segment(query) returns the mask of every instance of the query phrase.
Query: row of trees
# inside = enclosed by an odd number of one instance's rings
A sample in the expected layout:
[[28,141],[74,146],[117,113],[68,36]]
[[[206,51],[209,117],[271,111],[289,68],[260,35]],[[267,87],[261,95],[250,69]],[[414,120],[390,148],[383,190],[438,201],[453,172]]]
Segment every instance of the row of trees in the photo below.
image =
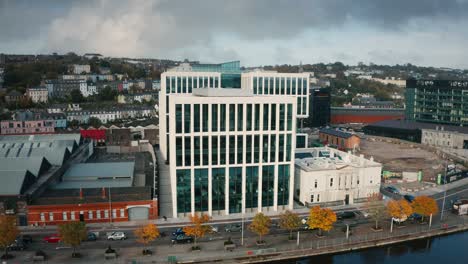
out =
[[383,202],[381,194],[374,194],[369,197],[367,203],[367,209],[371,218],[375,221],[375,225],[374,229],[381,229],[380,223],[383,219],[387,217],[391,217],[396,220],[400,223],[404,221],[413,214],[417,214],[421,216],[421,222],[424,222],[424,218],[438,213],[438,206],[436,202],[433,198],[426,196],[418,196],[410,203],[404,199],[396,200],[391,200],[386,204]]

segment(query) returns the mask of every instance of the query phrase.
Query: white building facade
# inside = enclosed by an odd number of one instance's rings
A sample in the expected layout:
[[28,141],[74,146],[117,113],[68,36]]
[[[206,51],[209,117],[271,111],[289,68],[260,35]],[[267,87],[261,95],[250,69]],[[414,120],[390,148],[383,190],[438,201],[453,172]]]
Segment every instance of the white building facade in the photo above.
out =
[[[442,126],[438,127],[437,125],[436,129],[422,129],[421,143],[423,144],[441,148],[454,149],[468,149],[468,133],[464,133],[456,131],[451,131],[447,130]],[[458,129],[468,132],[468,129],[462,128]]]
[[168,96],[168,118],[169,129],[168,138],[170,173],[172,193],[173,216],[178,217],[197,212],[204,212],[210,215],[226,215],[238,213],[260,212],[293,209],[294,161],[297,101],[293,96],[255,96],[249,91],[238,89],[224,89],[194,88],[192,93],[172,94]]
[[159,96],[159,109],[160,131],[160,150],[166,161],[169,157],[168,152],[167,145],[169,141],[169,121],[168,117],[170,113],[169,108],[169,96],[175,94],[191,94],[193,88],[199,88],[203,87],[210,88],[220,88],[221,74],[214,72],[164,72],[161,77],[161,88]]
[[48,101],[48,89],[44,87],[41,87],[37,88],[31,88],[27,89],[27,95],[31,100],[34,103],[47,103]]
[[375,193],[379,193],[380,189],[382,165],[374,161],[373,158],[366,159],[362,156],[357,156],[331,148],[325,147],[318,148],[302,149],[296,151],[295,167],[295,198],[305,205],[321,204],[330,205],[334,205],[351,204],[366,201],[367,197]]

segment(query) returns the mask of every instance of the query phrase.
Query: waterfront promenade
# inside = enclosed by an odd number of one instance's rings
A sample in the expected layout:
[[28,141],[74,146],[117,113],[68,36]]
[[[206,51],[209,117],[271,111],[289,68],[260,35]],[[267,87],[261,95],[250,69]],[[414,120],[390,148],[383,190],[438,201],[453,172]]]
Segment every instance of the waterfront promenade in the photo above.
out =
[[[80,259],[71,259],[71,248],[61,248],[57,249],[56,245],[42,244],[38,245],[50,256],[48,263],[93,263],[97,261],[104,263],[168,263],[170,259],[179,263],[205,263],[209,262],[240,263],[258,262],[296,258],[331,253],[343,252],[371,247],[379,246],[411,240],[441,235],[468,230],[468,217],[455,215],[447,213],[442,223],[438,220],[439,216],[434,216],[432,225],[408,222],[403,226],[394,225],[392,234],[390,231],[390,221],[384,222],[382,231],[378,232],[371,230],[372,222],[370,221],[351,227],[350,237],[346,239],[346,222],[337,223],[334,229],[321,238],[316,236],[317,231],[300,231],[298,244],[296,232],[294,240],[289,241],[287,231],[279,231],[265,237],[267,244],[260,247],[255,244],[256,236],[246,229],[243,246],[240,233],[210,235],[202,239],[199,244],[203,250],[197,252],[191,252],[191,244],[172,245],[167,237],[158,239],[146,247],[138,244],[134,241],[117,241],[109,242],[102,239],[95,242],[84,242],[79,250],[84,256]],[[119,258],[115,260],[104,260],[103,251],[109,244],[118,251]],[[31,251],[16,253],[17,257],[12,263],[22,263],[30,261],[33,253],[32,248]],[[238,247],[231,251],[224,251],[224,242],[229,235]],[[142,256],[140,251],[144,248],[149,248],[155,253],[151,256]]]

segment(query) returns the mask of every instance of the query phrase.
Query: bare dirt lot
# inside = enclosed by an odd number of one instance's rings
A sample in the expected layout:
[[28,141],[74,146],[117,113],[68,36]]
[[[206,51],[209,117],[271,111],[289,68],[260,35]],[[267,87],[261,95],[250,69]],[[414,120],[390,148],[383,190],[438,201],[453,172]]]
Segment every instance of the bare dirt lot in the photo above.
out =
[[364,154],[366,158],[373,156],[376,161],[383,164],[383,170],[387,170],[391,171],[400,172],[406,171],[411,172],[423,171],[423,179],[426,181],[434,181],[438,173],[444,173],[445,160],[441,159],[435,154],[426,150],[419,148],[417,144],[413,144],[403,145],[379,141],[372,141],[368,139],[363,139],[361,142],[361,149],[359,154]]

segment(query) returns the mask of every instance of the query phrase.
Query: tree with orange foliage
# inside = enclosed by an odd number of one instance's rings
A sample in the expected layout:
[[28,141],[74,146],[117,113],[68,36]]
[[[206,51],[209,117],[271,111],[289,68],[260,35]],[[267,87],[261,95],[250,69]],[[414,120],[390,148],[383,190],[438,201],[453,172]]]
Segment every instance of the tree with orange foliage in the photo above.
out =
[[184,227],[183,230],[185,232],[187,236],[193,236],[194,238],[194,250],[195,248],[199,249],[198,245],[197,247],[197,242],[198,238],[202,238],[203,237],[210,231],[211,227],[205,223],[209,222],[210,218],[209,216],[205,214],[201,214],[199,215],[195,213],[194,215],[190,215],[190,217],[189,218],[192,224],[189,226]]
[[[159,230],[155,224],[150,224],[143,226],[142,226],[134,231],[134,233],[137,238],[137,242],[144,244],[145,246],[149,244],[149,243],[153,241],[160,236],[160,234]],[[146,254],[149,250],[144,249],[142,254]]]
[[251,224],[249,225],[249,229],[259,235],[259,238],[258,243],[264,243],[264,242],[261,237],[269,233],[269,229],[271,224],[271,219],[267,216],[260,212],[255,215],[253,219]]
[[336,213],[332,210],[328,208],[322,208],[319,206],[315,206],[310,209],[309,218],[307,222],[309,229],[319,229],[319,236],[322,236],[322,231],[328,231],[332,229],[333,225],[337,220]]
[[5,252],[4,256],[8,259],[8,246],[10,246],[15,240],[19,234],[19,232],[18,228],[16,224],[16,219],[14,216],[0,215],[0,248],[4,248]]
[[402,199],[397,201],[393,200],[388,202],[387,207],[388,214],[393,218],[399,220],[396,222],[400,223],[405,220],[413,213],[413,209],[409,203],[406,200]]
[[433,198],[426,196],[418,196],[413,200],[412,205],[413,211],[418,214],[422,215],[422,217],[421,221],[423,222],[425,216],[429,216],[438,213],[439,208],[438,207],[437,203]]

